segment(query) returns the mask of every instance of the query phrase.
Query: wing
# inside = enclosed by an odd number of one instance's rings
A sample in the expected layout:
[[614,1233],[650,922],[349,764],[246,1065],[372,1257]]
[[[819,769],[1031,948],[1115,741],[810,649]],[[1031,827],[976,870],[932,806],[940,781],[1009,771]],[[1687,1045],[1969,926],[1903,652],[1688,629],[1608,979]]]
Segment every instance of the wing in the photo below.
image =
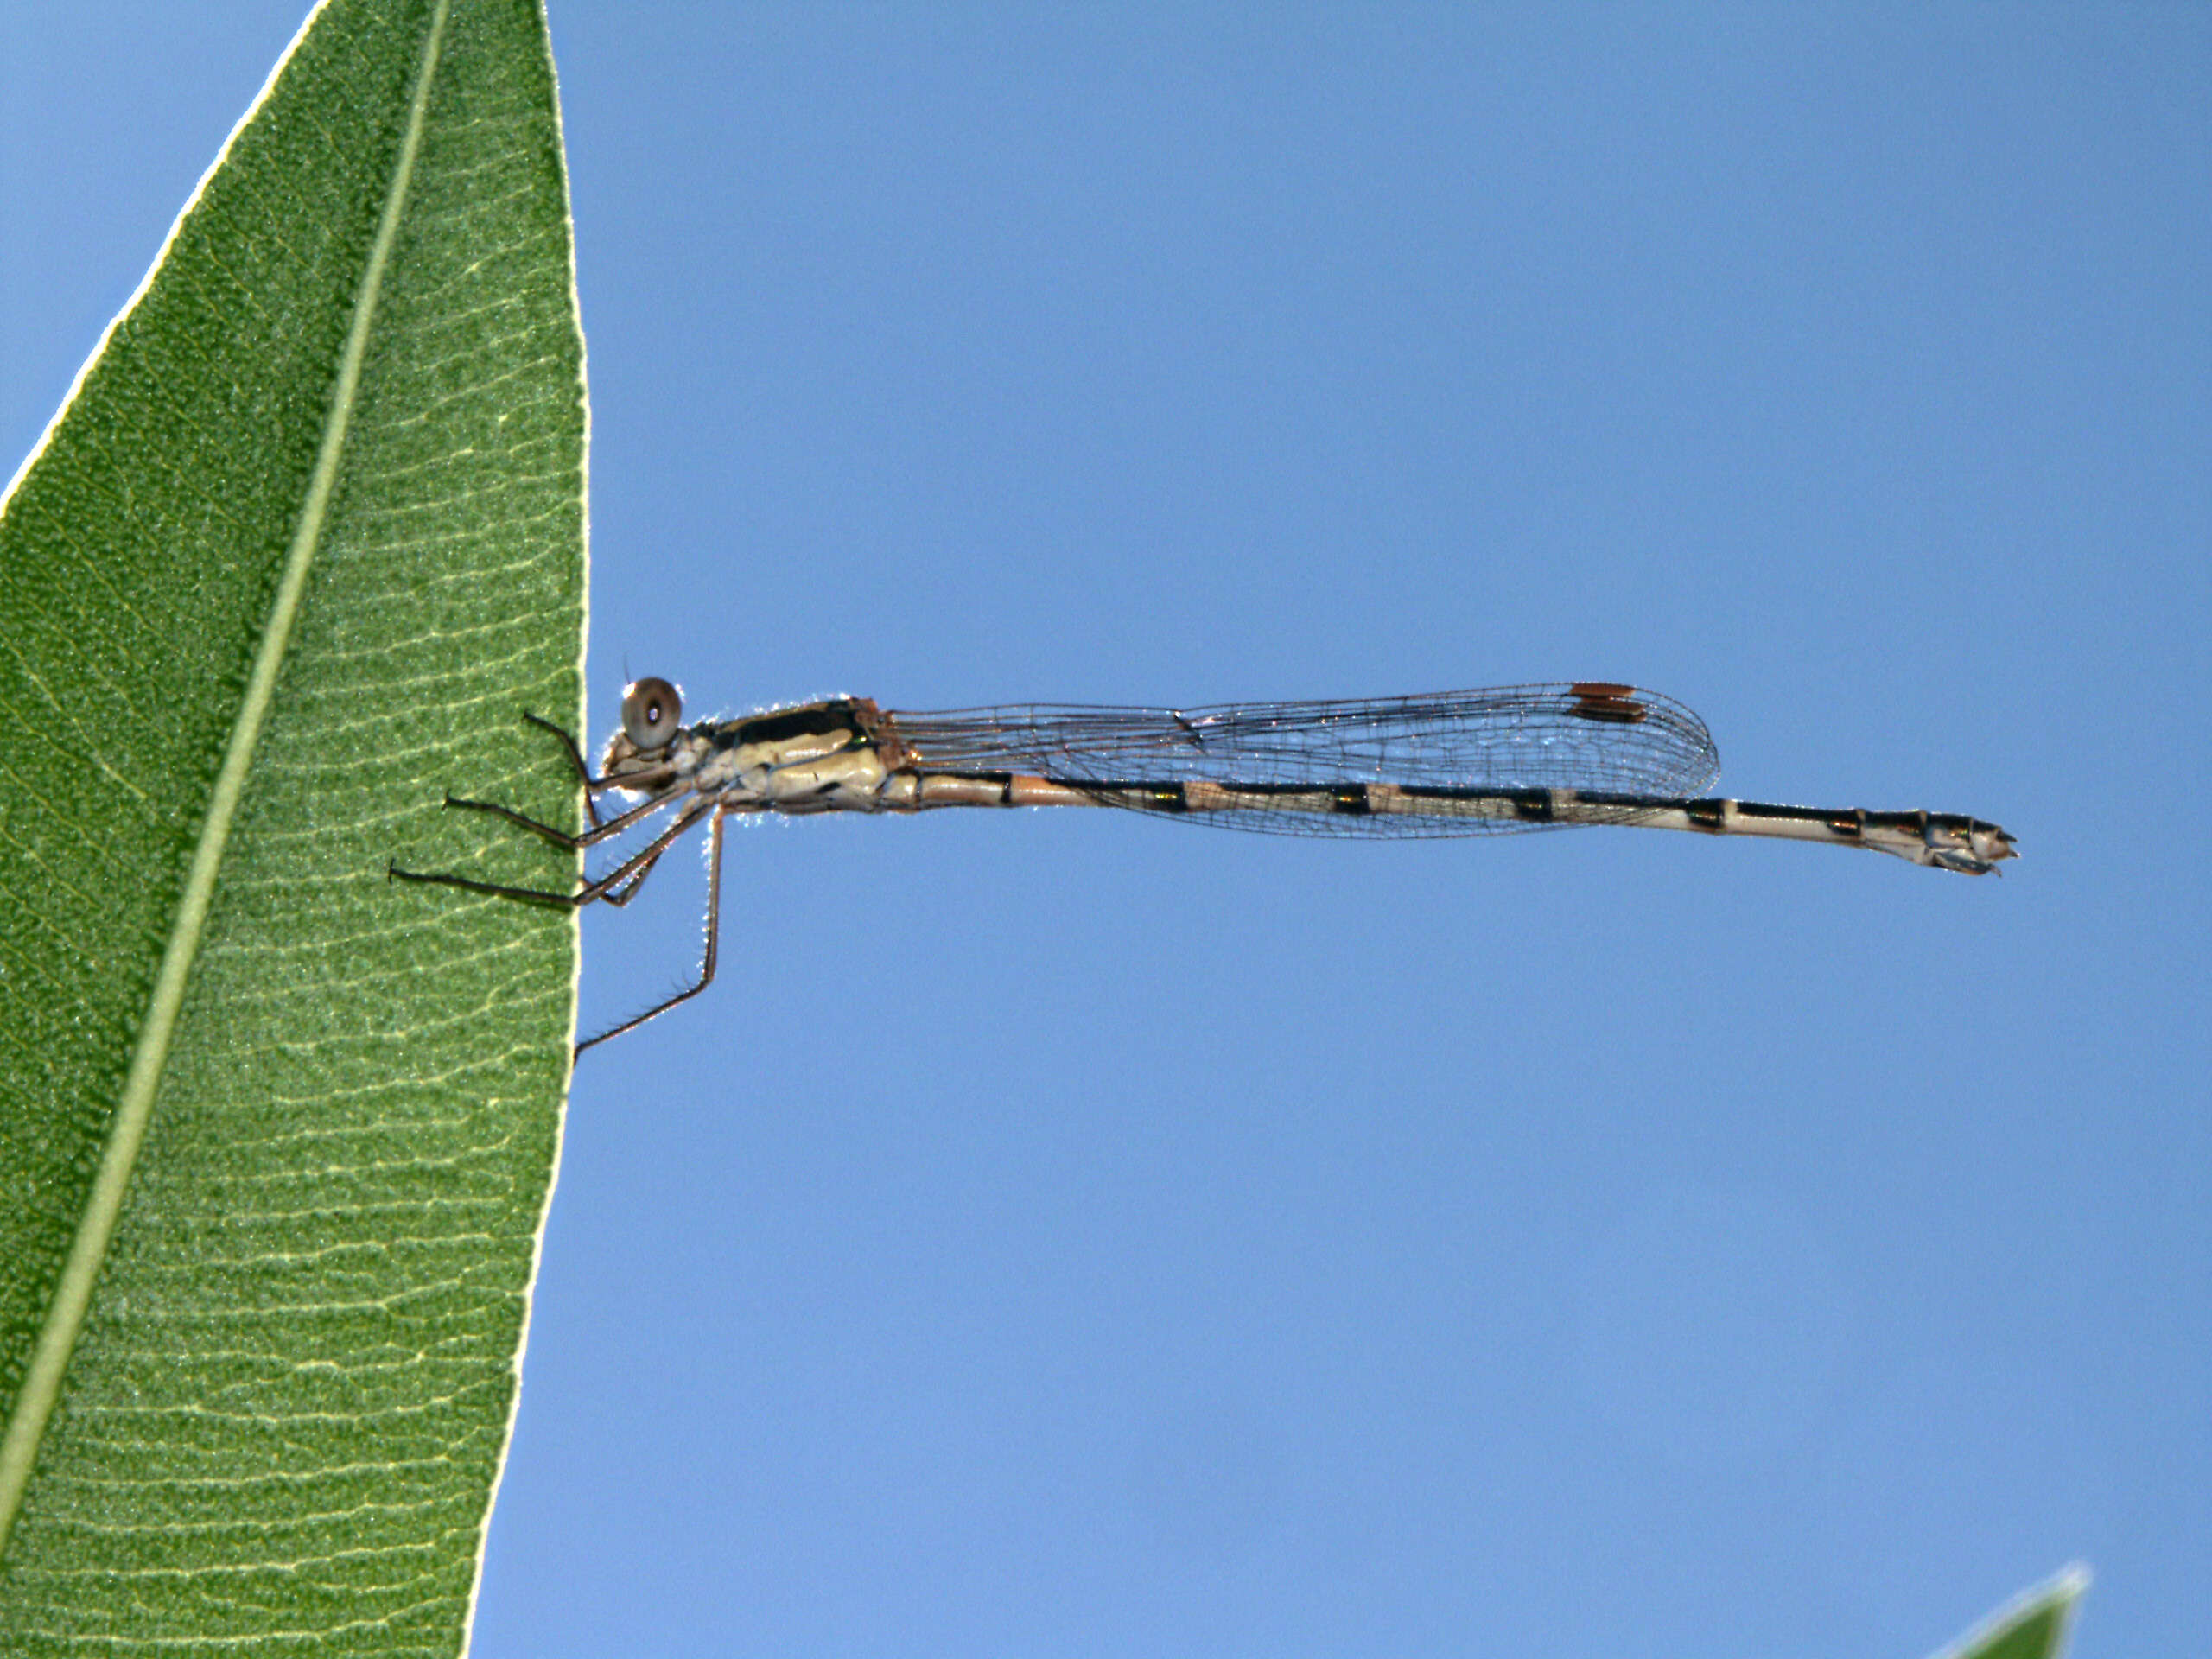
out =
[[[888,715],[918,767],[925,772],[1033,773],[1092,791],[1102,804],[1175,813],[1187,821],[1295,834],[1464,835],[1545,826],[1529,818],[1406,814],[1365,816],[1316,809],[1297,792],[1376,784],[1465,795],[1564,790],[1673,800],[1702,794],[1719,775],[1718,751],[1699,717],[1672,698],[1610,682],[1498,688],[1374,700],[1246,703],[1171,709],[1036,704]],[[1146,795],[1141,786],[1197,784],[1251,788],[1251,809],[1190,812]],[[1632,819],[1637,808],[1624,803],[1618,816]]]

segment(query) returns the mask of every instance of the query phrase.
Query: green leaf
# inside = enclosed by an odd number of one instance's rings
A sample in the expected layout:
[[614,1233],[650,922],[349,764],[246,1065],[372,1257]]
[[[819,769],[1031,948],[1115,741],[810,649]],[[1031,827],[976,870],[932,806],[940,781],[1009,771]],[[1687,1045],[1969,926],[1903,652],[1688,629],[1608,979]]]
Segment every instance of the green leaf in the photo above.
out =
[[0,507],[0,1651],[457,1652],[515,1400],[519,1353],[568,1073],[577,944],[573,915],[386,881],[388,859],[562,887],[575,857],[439,803],[448,785],[573,826],[578,794],[556,742],[521,723],[525,708],[573,725],[581,709],[585,408],[555,84],[543,15],[525,0],[334,0],[315,10]]
[[2077,1562],[2003,1606],[1939,1654],[1936,1659],[2056,1659],[2063,1651],[2079,1601],[2090,1585],[2088,1568]]

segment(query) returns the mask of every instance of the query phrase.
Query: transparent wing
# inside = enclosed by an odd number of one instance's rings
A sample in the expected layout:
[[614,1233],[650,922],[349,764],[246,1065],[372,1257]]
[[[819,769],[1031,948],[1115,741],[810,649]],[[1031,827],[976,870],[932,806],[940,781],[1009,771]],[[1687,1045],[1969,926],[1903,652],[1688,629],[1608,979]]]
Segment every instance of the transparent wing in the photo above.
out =
[[[1641,798],[1618,806],[1624,820],[1653,801],[1700,796],[1718,778],[1719,756],[1707,728],[1689,709],[1663,696],[1608,682],[1507,687],[1371,700],[1225,704],[1178,710],[1045,704],[889,715],[913,762],[926,772],[1032,773],[1090,791],[1104,804],[1175,813],[1187,822],[1279,832],[1337,835],[1453,836],[1545,827],[1536,821],[1457,816],[1357,816],[1312,810],[1291,791],[1382,783],[1420,790],[1500,792],[1560,789]],[[1128,785],[1194,783],[1249,785],[1260,792],[1250,809],[1186,813],[1129,790]]]

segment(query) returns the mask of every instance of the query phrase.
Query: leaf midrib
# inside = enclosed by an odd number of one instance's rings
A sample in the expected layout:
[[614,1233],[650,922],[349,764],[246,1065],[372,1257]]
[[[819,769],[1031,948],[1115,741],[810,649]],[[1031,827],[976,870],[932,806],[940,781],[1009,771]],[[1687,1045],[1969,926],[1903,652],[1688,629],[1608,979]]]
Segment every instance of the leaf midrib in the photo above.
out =
[[[360,281],[316,460],[269,617],[194,849],[179,906],[85,1211],[35,1348],[0,1449],[0,1556],[5,1548],[118,1218],[151,1113],[212,902],[214,887],[320,541],[353,415],[381,287],[413,176],[451,1],[436,0],[422,52],[407,118],[382,214]],[[222,168],[228,144],[208,175]],[[304,24],[291,49],[307,36]]]

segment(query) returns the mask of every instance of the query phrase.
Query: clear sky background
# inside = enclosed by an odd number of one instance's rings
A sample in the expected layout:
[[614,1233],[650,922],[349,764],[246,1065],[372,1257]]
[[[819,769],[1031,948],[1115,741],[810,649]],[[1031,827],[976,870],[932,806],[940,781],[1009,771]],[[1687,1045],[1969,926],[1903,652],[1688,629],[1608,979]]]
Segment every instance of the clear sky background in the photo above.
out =
[[[675,678],[702,713],[849,692],[918,709],[1031,699],[1185,703],[1601,677],[1662,688],[1706,715],[1743,797],[1975,812],[2019,836],[2021,861],[1978,881],[1854,852],[1605,830],[1389,846],[1229,836],[1100,811],[766,824],[732,838],[720,981],[704,999],[582,1065],[479,1618],[477,1654],[1916,1656],[2074,1557],[2098,1570],[2075,1651],[2084,1658],[2201,1652],[2212,1615],[2212,1033],[2204,831],[2212,788],[2212,13],[2201,7],[1205,10],[556,4],[592,394],[593,728],[604,735],[627,670]],[[39,4],[0,9],[0,473],[13,470],[299,21],[297,4]],[[583,1024],[596,1030],[681,983],[695,957],[703,878],[690,857],[587,931]]]

